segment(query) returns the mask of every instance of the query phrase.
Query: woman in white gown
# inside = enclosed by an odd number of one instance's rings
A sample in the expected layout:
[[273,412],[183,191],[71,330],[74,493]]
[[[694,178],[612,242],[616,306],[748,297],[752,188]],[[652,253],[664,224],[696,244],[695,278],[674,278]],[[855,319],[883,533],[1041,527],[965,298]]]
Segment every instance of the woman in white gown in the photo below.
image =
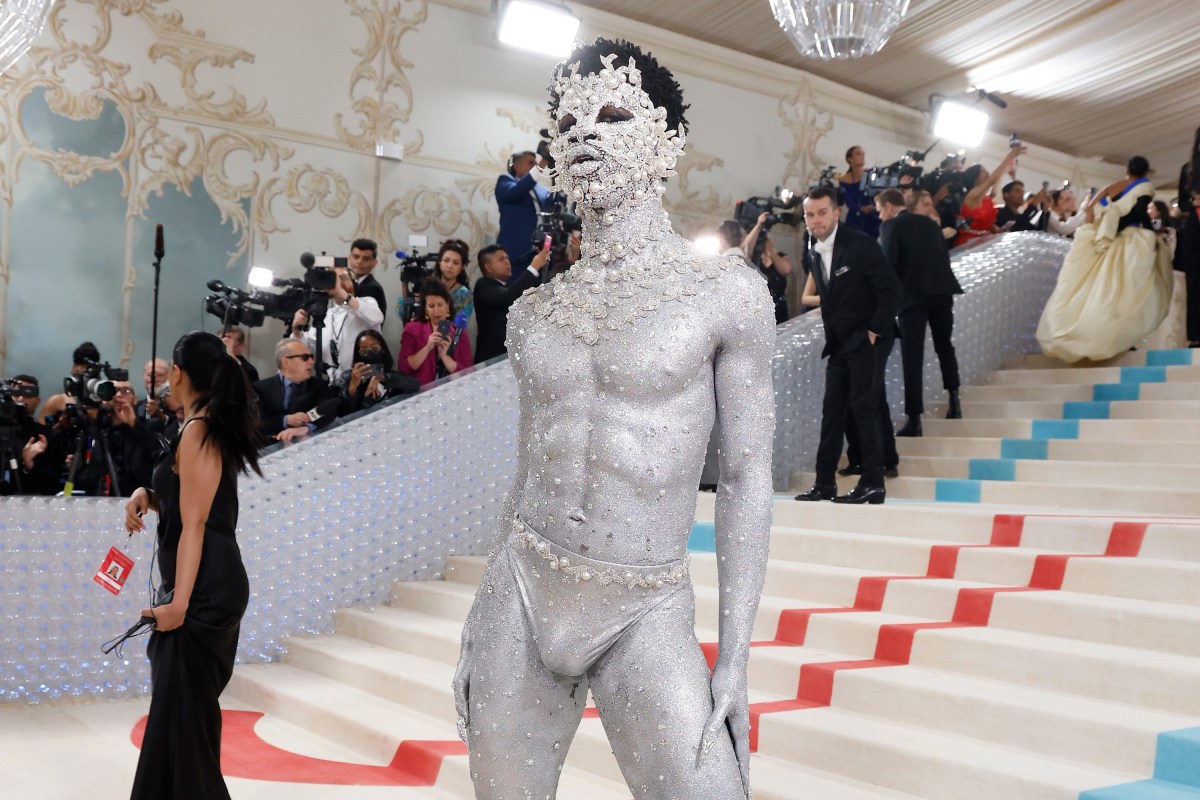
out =
[[1152,228],[1147,209],[1156,193],[1148,179],[1149,165],[1146,159],[1137,155],[1128,162],[1126,178],[1107,187],[1088,203],[1088,221],[1079,227],[1037,328],[1037,338],[1045,354],[1069,362],[1107,359],[1129,349],[1158,327],[1167,313],[1172,291],[1171,256]]

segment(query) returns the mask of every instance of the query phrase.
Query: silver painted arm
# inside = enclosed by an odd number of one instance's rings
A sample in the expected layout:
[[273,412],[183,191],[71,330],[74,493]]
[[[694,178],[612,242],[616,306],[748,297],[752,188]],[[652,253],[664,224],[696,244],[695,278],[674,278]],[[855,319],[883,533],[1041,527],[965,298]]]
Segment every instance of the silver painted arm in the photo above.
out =
[[512,485],[502,501],[497,521],[497,532],[489,551],[489,557],[480,586],[477,590],[477,599],[464,624],[460,647],[460,657],[452,685],[455,698],[459,735],[466,743],[469,718],[470,677],[475,635],[474,630],[477,623],[478,596],[490,583],[505,540],[511,534],[511,525],[523,493],[528,463],[526,448],[531,440],[529,414],[519,396],[521,390],[518,376],[518,413],[516,443],[516,468]]
[[730,303],[731,318],[714,364],[714,379],[720,435],[720,477],[717,491],[715,521],[720,604],[719,652],[712,679],[714,710],[705,729],[698,761],[728,720],[745,787],[749,792],[749,718],[746,675],[754,621],[766,574],[771,518],[771,465],[774,424],[774,400],[771,367],[775,338],[773,305],[765,283],[748,271],[737,274],[740,292],[729,297],[742,297],[741,303]]

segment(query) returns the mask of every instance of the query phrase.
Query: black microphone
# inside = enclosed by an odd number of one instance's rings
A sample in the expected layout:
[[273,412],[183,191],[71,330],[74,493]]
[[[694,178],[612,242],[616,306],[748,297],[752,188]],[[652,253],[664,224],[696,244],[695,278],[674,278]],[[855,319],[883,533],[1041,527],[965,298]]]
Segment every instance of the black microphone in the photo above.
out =
[[165,254],[164,242],[163,225],[158,223],[156,226],[155,243],[155,249],[154,254],[157,259],[161,259]]
[[240,299],[245,299],[251,296],[242,290],[226,285],[222,281],[214,279],[206,283],[207,288],[212,291],[231,294]]
[[303,252],[300,257],[300,264],[307,270],[311,269],[315,264],[315,256],[310,252]]

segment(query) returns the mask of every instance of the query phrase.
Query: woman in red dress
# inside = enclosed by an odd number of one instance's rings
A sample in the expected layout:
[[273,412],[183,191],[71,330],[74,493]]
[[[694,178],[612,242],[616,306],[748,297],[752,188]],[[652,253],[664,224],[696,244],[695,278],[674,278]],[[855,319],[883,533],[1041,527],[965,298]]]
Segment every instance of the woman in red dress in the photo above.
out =
[[1026,147],[1020,144],[1010,148],[1009,152],[998,166],[990,173],[980,164],[976,164],[964,171],[963,176],[965,185],[972,186],[964,198],[959,217],[968,224],[964,229],[960,224],[960,234],[953,245],[960,246],[977,237],[1000,232],[995,223],[998,212],[991,195],[997,182],[1013,164],[1018,156],[1026,151]]

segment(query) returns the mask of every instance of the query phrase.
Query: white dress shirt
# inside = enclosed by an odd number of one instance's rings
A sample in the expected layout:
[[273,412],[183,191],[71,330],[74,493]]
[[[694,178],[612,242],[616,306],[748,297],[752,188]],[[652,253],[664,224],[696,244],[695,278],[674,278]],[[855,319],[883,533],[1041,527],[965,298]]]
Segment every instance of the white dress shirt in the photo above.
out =
[[[383,314],[374,298],[357,296],[356,309],[335,303],[332,299],[325,317],[325,325],[322,335],[322,359],[329,367],[329,378],[335,381],[348,371],[353,361],[355,342],[359,334],[366,330],[380,331],[383,323]],[[316,334],[312,325],[301,337],[315,350]],[[338,358],[335,365],[330,342],[336,342]]]
[[821,264],[826,285],[830,282],[833,259],[832,256],[837,230],[836,224],[826,240],[818,240],[812,249],[821,257]]

